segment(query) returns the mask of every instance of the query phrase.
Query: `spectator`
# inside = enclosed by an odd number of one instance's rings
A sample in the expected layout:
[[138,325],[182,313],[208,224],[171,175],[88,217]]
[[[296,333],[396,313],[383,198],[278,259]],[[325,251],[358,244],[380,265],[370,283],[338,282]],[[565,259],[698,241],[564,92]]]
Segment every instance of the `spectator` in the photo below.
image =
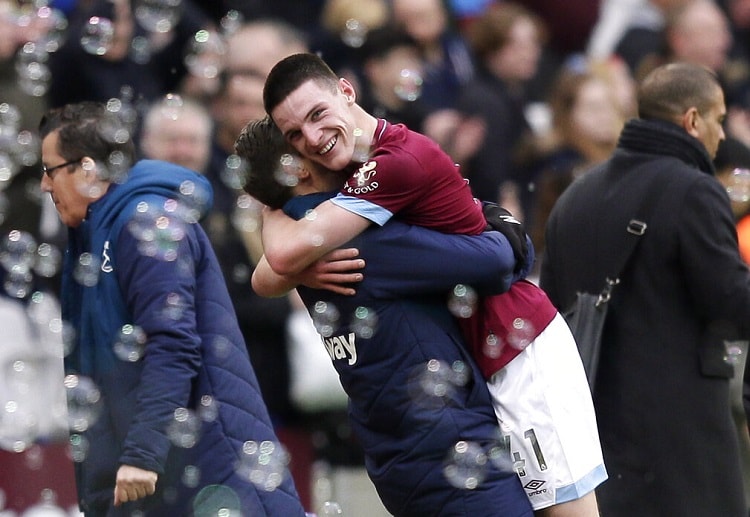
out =
[[[630,68],[632,74],[638,79],[642,78],[644,74],[643,64],[664,52],[665,48],[664,36],[669,13],[693,0],[640,0],[630,5],[629,15],[621,18],[628,21],[620,39],[615,44],[613,53],[623,58]],[[610,9],[613,15],[622,13],[616,12],[614,6]]]
[[525,111],[527,100],[525,86],[535,75],[545,36],[545,28],[537,16],[517,4],[505,2],[491,7],[472,24],[469,38],[472,50],[478,61],[477,77],[462,90],[459,108],[464,113],[482,118],[487,129],[478,151],[467,161],[462,164],[463,175],[469,179],[473,194],[481,200],[495,202],[509,209],[516,217],[523,218],[528,180],[518,157],[522,142],[531,137],[531,127],[527,121]]
[[601,0],[578,0],[562,3],[551,0],[519,0],[519,3],[538,15],[549,29],[549,47],[556,55],[556,61],[559,62],[570,54],[579,53],[584,51],[590,35],[599,17]]
[[379,118],[384,118],[395,123],[402,123],[413,130],[422,132],[425,117],[430,113],[421,100],[422,87],[423,65],[420,56],[420,51],[415,41],[406,33],[391,26],[370,31],[361,49],[362,62],[361,71],[363,77],[360,102],[364,109]]
[[391,20],[391,14],[387,0],[325,0],[321,11],[318,29],[311,32],[310,49],[324,57],[339,74],[353,81],[358,80],[357,73],[359,69],[359,50],[370,37],[371,32],[387,25]]
[[152,104],[144,116],[140,144],[141,151],[144,157],[170,162],[204,174],[209,163],[213,128],[213,121],[207,108],[203,105],[188,98],[184,99],[178,96],[169,96]]
[[560,197],[549,218],[546,234],[546,255],[542,263],[541,285],[559,309],[571,307],[578,291],[599,293],[614,261],[618,261],[629,220],[644,216],[636,212],[642,199],[654,191],[646,230],[612,294],[593,393],[605,461],[610,477],[597,491],[601,513],[613,517],[640,515],[742,516],[747,515],[736,430],[730,411],[729,381],[734,367],[726,362],[725,340],[746,339],[750,334],[750,274],[739,256],[733,216],[726,193],[714,176],[713,158],[724,135],[722,124],[726,112],[723,93],[715,76],[701,66],[678,63],[659,67],[645,78],[638,90],[639,118],[626,123],[612,157],[573,183]]
[[284,21],[265,19],[245,23],[228,37],[224,72],[220,79],[221,85],[212,105],[213,118],[216,122],[214,146],[212,154],[211,173],[217,173],[224,169],[226,158],[233,153],[234,141],[248,121],[260,118],[265,114],[262,104],[262,90],[266,75],[278,60],[288,55],[307,50],[305,35]]
[[641,10],[653,11],[651,4],[646,0],[602,0],[597,15],[597,20],[592,29],[586,49],[586,54],[595,59],[605,59],[614,54],[616,45],[620,42],[623,36],[631,27],[631,23],[639,15]]
[[549,103],[552,114],[552,132],[540,137],[536,145],[537,158],[533,166],[535,191],[529,221],[530,233],[536,251],[542,258],[544,250],[544,230],[549,213],[559,196],[577,176],[609,158],[617,143],[617,139],[626,119],[613,86],[614,80],[606,63],[587,62],[583,57],[569,61],[566,67],[562,68],[552,88]]
[[665,48],[659,58],[650,63],[645,59],[642,72],[648,72],[649,68],[665,62],[682,61],[704,66],[716,73],[725,93],[727,106],[729,110],[736,106],[745,107],[747,93],[750,89],[750,72],[733,55],[734,46],[730,20],[726,13],[712,0],[692,0],[681,6],[669,11],[665,31]]
[[[50,106],[60,106],[70,102],[89,101],[107,102],[110,98],[121,98],[124,86],[137,110],[145,109],[146,105],[158,99],[167,93],[179,91],[187,72],[184,60],[186,45],[198,30],[212,27],[210,20],[191,0],[183,0],[177,10],[166,9],[159,13],[161,18],[137,18],[131,8],[131,0],[96,0],[90,3],[80,1],[71,16],[67,39],[58,51],[50,55],[50,68],[52,75]],[[82,36],[88,30],[92,31],[90,45],[82,45]],[[90,25],[91,16],[99,17],[99,23]]]
[[425,65],[425,71],[422,98],[424,103],[432,110],[456,107],[456,103],[463,87],[473,76],[474,65],[472,56],[461,34],[452,24],[451,13],[441,0],[393,0],[392,5],[394,23],[412,37],[419,45]]
[[[51,110],[40,123],[44,169],[41,187],[51,195],[70,234],[63,277],[63,318],[77,330],[73,349],[66,357],[67,389],[84,389],[87,379],[95,390],[68,400],[77,419],[71,430],[89,443],[86,456],[75,469],[81,509],[89,516],[138,511],[148,515],[181,515],[216,512],[230,503],[238,513],[254,515],[305,515],[281,455],[275,469],[267,472],[257,486],[257,448],[279,447],[224,283],[206,235],[195,221],[210,200],[210,185],[198,174],[163,161],[141,161],[130,167],[135,154],[132,141],[113,142],[112,135],[101,131],[110,124],[104,104],[82,103]],[[188,217],[182,221],[173,203],[182,203]],[[163,228],[167,224],[169,232],[154,240],[152,232]],[[98,266],[89,271],[84,267],[89,254]],[[191,183],[197,191],[185,190],[185,183]]]

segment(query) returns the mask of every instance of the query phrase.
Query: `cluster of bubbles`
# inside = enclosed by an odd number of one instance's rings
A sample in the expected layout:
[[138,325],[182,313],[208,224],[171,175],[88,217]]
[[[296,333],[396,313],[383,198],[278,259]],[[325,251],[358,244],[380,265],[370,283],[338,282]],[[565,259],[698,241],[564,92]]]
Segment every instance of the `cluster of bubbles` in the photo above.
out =
[[[221,20],[218,29],[201,29],[192,36],[183,49],[183,61],[189,73],[199,78],[212,79],[217,78],[224,68],[227,47],[226,38],[238,28],[244,20],[242,14],[234,10],[229,10]],[[154,41],[160,39],[151,37],[166,34],[173,30],[179,22],[182,15],[182,0],[136,0],[133,5],[133,19],[145,31],[147,35],[136,35],[131,39],[128,51],[131,59],[137,63],[144,64],[149,62],[154,51]],[[100,16],[92,16],[85,23],[80,36],[80,44],[85,51],[94,55],[102,56],[111,50],[116,41],[118,20],[116,15],[111,18]]]
[[248,440],[244,443],[240,454],[240,458],[235,466],[235,471],[241,478],[246,480],[266,491],[274,491],[284,480],[286,475],[290,457],[285,448],[279,443],[267,440],[259,441]]
[[4,192],[9,186],[18,173],[25,167],[32,166],[38,162],[40,145],[39,138],[35,133],[21,128],[21,112],[15,105],[7,103],[0,103],[0,224],[4,221],[9,208],[9,202]]
[[485,451],[479,444],[469,441],[459,441],[448,451],[443,468],[443,472],[447,480],[454,486],[458,488],[472,490],[477,488],[486,478],[489,465],[489,459]]
[[470,286],[463,284],[457,284],[453,289],[449,295],[448,302],[448,309],[455,317],[465,319],[469,318],[475,313],[477,306],[478,296],[475,290]]
[[[483,338],[482,351],[485,356],[491,358],[498,358],[506,345],[518,350],[523,350],[532,342],[536,334],[536,330],[531,322],[523,318],[517,317],[511,321],[511,327],[507,329],[507,335],[502,338],[490,329],[486,329],[487,333]],[[448,296],[448,309],[456,318],[463,319],[472,318],[478,314],[478,307],[490,307],[481,305],[479,297],[474,289],[470,286],[462,284],[457,284]]]
[[[51,78],[51,73],[48,64],[49,54],[58,50],[65,40],[68,24],[66,17],[60,10],[50,7],[45,0],[37,0],[33,2],[19,2],[14,10],[4,12],[0,15],[7,31],[14,33],[16,38],[22,39],[23,43],[18,49],[14,58],[14,67],[18,77],[18,85],[24,93],[37,97],[41,97],[48,91]],[[13,37],[8,33],[4,37]]]
[[173,412],[173,416],[167,427],[167,435],[173,445],[182,448],[191,448],[195,446],[200,439],[203,424],[212,422],[217,419],[219,412],[219,402],[209,395],[204,395],[199,400],[199,402],[195,410],[182,407],[177,409]]
[[113,346],[113,350],[117,358],[125,362],[138,362],[143,356],[147,339],[146,333],[140,327],[131,324],[127,324],[122,326]]
[[[417,100],[421,96],[423,83],[422,73],[418,70],[406,68],[400,71],[397,83],[394,89],[397,96],[405,101],[412,102]],[[361,48],[366,42],[371,28],[362,20],[355,18],[348,18],[344,24],[339,36],[340,40],[347,46],[353,48]]]
[[19,453],[30,449],[38,438],[53,438],[64,433],[67,427],[64,393],[60,388],[62,374],[58,377],[52,374],[58,371],[60,361],[69,348],[73,338],[69,327],[62,322],[58,302],[54,296],[38,289],[38,279],[52,277],[59,271],[61,255],[58,249],[46,243],[38,244],[29,233],[14,229],[0,240],[0,266],[2,270],[4,297],[0,297],[3,312],[12,324],[12,337],[4,342],[0,375],[0,448]]
[[138,250],[142,255],[170,262],[175,261],[178,257],[179,246],[187,232],[187,220],[188,214],[184,213],[183,208],[180,204],[171,199],[161,204],[142,202],[137,205],[135,215],[128,224],[128,229],[138,242]]
[[536,330],[531,322],[522,318],[514,318],[511,329],[507,337],[510,346],[518,350],[523,350],[531,343],[536,335]]
[[173,417],[167,427],[167,435],[174,446],[181,448],[192,448],[199,442],[202,426],[202,420],[196,411],[182,407],[176,409],[173,413]]
[[[320,335],[324,338],[330,337],[340,328],[341,322],[341,315],[339,310],[336,305],[330,302],[321,300],[314,303],[309,311],[315,328]],[[364,306],[357,306],[349,317],[349,330],[362,339],[369,339],[373,337],[377,331],[378,317],[375,310]]]
[[82,449],[88,447],[84,436],[76,433],[83,433],[93,425],[99,417],[103,409],[103,399],[100,390],[93,380],[85,376],[71,374],[66,376],[63,382],[66,391],[67,403],[68,426],[70,430],[77,434],[71,434],[71,444],[74,437],[80,436],[83,443],[76,443],[79,447],[76,452],[80,453]]
[[471,378],[472,373],[470,367],[461,361],[456,361],[452,364],[436,359],[432,359],[414,368],[410,373],[408,383],[409,394],[414,402],[419,406],[432,409],[441,409],[448,406],[452,406],[462,390],[466,387]]
[[483,445],[476,442],[463,440],[456,442],[447,452],[443,464],[443,473],[447,481],[455,488],[473,490],[479,487],[486,478],[492,467],[503,472],[514,472],[515,465],[511,458],[507,440],[499,436],[488,445]]
[[[443,474],[449,483],[457,488],[473,490],[479,487],[493,468],[505,472],[514,472],[523,467],[522,460],[514,462],[510,453],[508,429],[498,430],[498,434],[481,443],[464,440],[456,442],[446,453],[443,465]],[[444,361],[433,359],[413,369],[408,380],[408,387],[410,395],[415,404],[429,410],[438,410],[456,405],[454,401],[462,398],[460,392],[470,384],[472,372],[469,366],[459,360],[451,364]]]
[[61,262],[61,253],[57,247],[47,243],[37,244],[36,240],[30,233],[18,230],[12,230],[0,241],[0,265],[5,270],[3,288],[6,294],[14,298],[25,299],[33,292],[35,274],[41,277],[52,278],[59,270]]

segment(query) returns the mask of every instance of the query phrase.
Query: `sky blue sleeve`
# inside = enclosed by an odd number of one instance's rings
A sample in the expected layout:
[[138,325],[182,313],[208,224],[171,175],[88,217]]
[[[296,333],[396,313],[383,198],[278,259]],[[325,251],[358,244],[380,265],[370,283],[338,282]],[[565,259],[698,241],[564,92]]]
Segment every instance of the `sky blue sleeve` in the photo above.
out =
[[332,203],[371,221],[377,225],[382,226],[393,217],[393,213],[386,209],[378,205],[356,197],[338,194],[330,199]]

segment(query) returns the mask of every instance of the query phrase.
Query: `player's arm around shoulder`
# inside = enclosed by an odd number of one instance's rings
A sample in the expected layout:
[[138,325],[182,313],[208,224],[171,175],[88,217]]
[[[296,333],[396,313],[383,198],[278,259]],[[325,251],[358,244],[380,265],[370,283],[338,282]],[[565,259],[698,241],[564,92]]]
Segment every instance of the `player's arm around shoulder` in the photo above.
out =
[[322,256],[357,236],[370,225],[370,221],[326,200],[307,216],[299,220],[292,219],[279,210],[265,209],[263,213],[263,228],[262,233],[264,252],[270,268],[279,275],[293,275],[299,273]]

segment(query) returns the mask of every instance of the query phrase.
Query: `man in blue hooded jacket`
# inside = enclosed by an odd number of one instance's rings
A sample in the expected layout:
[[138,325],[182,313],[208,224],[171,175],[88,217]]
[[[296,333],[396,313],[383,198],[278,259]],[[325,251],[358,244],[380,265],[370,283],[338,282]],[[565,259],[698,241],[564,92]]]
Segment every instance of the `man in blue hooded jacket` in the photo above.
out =
[[76,477],[80,506],[86,515],[208,515],[223,508],[237,515],[301,516],[305,514],[286,466],[285,457],[272,428],[217,260],[198,221],[210,206],[211,188],[203,176],[166,162],[144,160],[133,165],[134,150],[127,131],[104,106],[96,103],[80,103],[53,109],[41,120],[43,174],[40,187],[51,196],[62,220],[70,229],[64,265],[62,297],[63,317],[75,330],[75,339],[65,361],[73,446],[77,447]]

